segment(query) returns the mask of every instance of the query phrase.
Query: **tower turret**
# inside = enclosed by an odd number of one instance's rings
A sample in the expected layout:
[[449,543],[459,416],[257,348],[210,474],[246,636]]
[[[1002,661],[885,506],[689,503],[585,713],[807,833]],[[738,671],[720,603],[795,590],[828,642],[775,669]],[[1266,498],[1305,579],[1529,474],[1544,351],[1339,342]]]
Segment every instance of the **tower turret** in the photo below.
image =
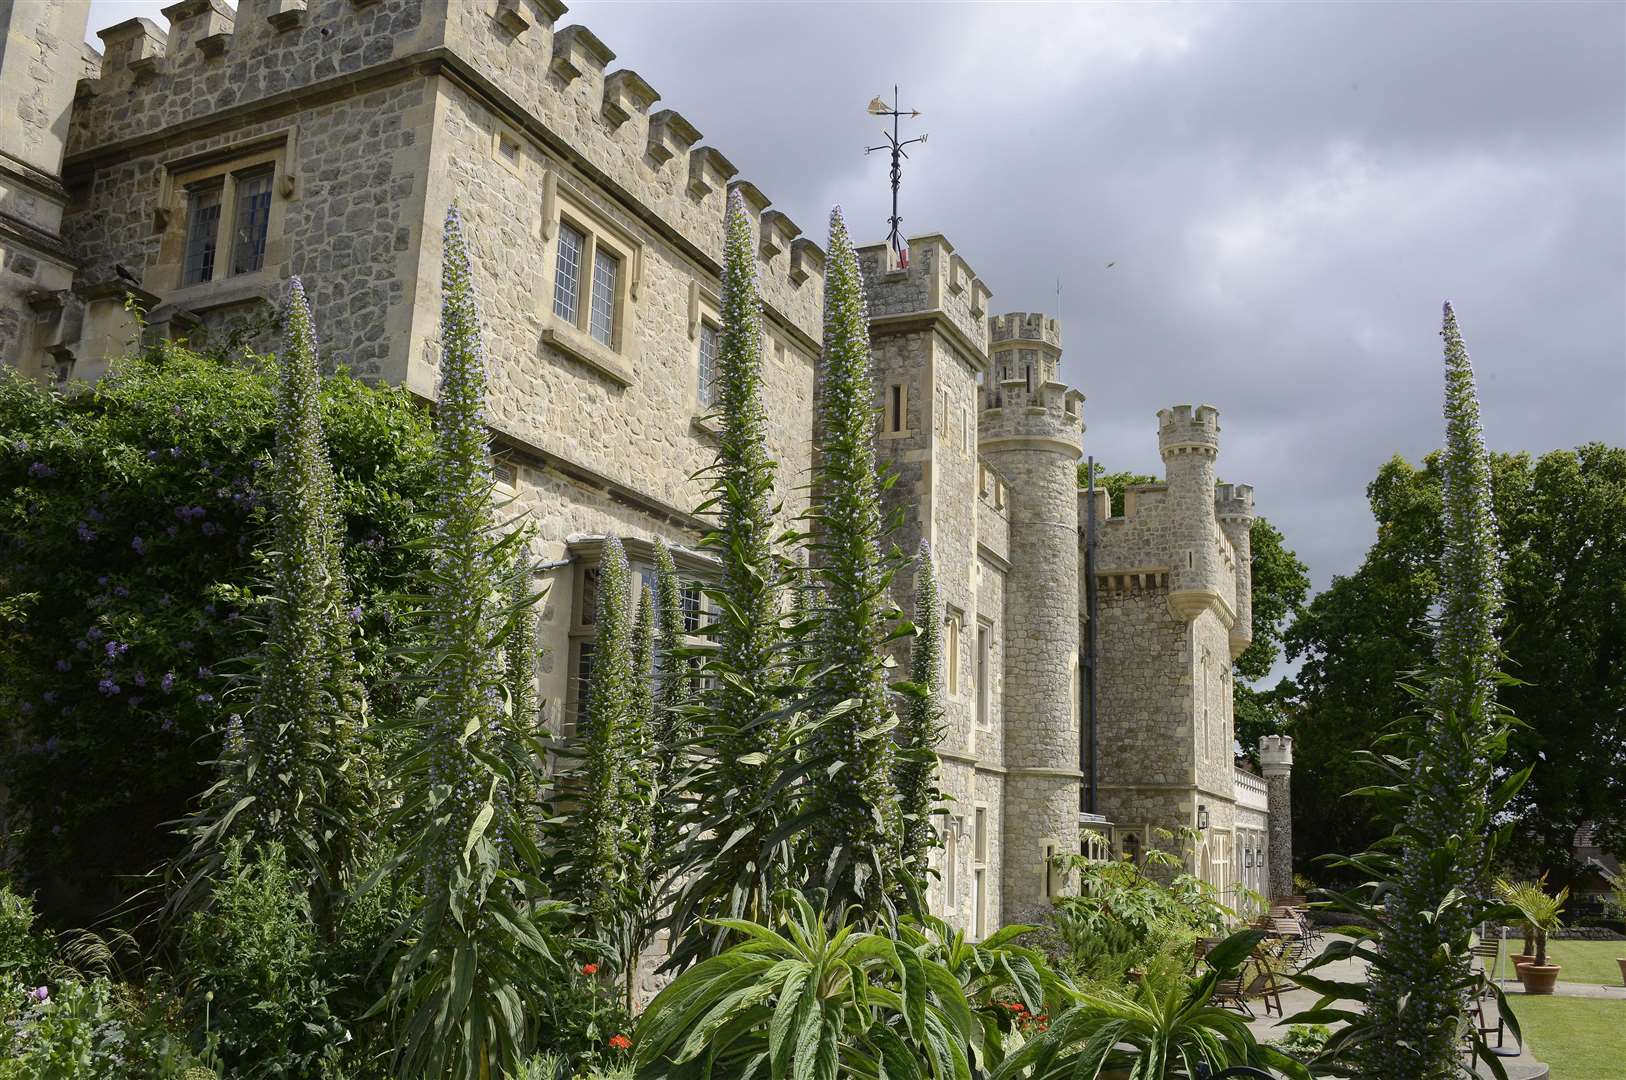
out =
[[1218,411],[1209,405],[1180,405],[1158,411],[1160,452],[1165,466],[1172,532],[1168,539],[1171,561],[1168,604],[1174,614],[1189,621],[1210,607],[1221,611],[1226,619],[1234,618],[1234,570],[1224,564],[1215,511],[1215,465],[1219,443]]
[[978,436],[982,452],[1007,480],[1010,568],[1006,583],[1004,673],[1005,728],[1004,901],[1006,911],[1018,912],[1044,902],[1067,887],[1059,872],[1048,860],[1077,850],[1080,806],[1078,539],[1077,463],[1081,455],[1083,395],[1060,381],[1061,333],[1057,320],[1038,314],[1014,313],[989,319],[990,376],[983,390]]
[[1230,650],[1233,661],[1252,643],[1251,605],[1251,529],[1254,518],[1253,487],[1245,484],[1222,484],[1217,487],[1215,498],[1216,517],[1221,530],[1231,544],[1235,554],[1235,619],[1229,633]]
[[1283,735],[1263,736],[1260,742],[1259,757],[1268,792],[1268,900],[1274,902],[1293,893],[1292,864],[1292,836],[1290,782],[1293,761],[1291,737]]

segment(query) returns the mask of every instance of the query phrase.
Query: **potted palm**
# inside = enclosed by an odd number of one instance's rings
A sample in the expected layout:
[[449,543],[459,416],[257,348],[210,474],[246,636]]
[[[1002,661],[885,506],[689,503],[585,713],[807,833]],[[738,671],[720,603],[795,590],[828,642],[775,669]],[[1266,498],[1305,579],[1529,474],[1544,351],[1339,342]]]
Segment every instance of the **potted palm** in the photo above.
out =
[[[1497,898],[1510,907],[1520,909],[1520,903],[1516,898],[1525,894],[1542,895],[1545,876],[1539,881],[1513,881],[1503,878],[1496,879],[1493,886]],[[1535,931],[1529,922],[1522,920],[1523,951],[1509,954],[1509,962],[1512,966],[1516,976],[1522,980],[1522,967],[1535,958]]]
[[1518,889],[1507,895],[1507,902],[1516,908],[1534,935],[1535,956],[1517,969],[1528,994],[1552,994],[1561,967],[1547,962],[1546,947],[1548,933],[1561,925],[1560,915],[1568,896],[1568,888],[1561,889],[1556,896],[1550,896],[1538,886]]

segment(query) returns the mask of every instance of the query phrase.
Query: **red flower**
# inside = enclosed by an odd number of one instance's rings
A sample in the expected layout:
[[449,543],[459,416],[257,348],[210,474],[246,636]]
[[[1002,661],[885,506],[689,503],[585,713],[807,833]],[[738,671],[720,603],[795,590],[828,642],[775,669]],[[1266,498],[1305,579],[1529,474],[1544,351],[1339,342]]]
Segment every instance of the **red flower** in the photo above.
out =
[[598,963],[586,963],[580,969],[583,975],[594,975],[599,969]]
[[610,1047],[620,1050],[625,1050],[630,1048],[632,1044],[630,1039],[626,1035],[618,1033],[607,1040]]

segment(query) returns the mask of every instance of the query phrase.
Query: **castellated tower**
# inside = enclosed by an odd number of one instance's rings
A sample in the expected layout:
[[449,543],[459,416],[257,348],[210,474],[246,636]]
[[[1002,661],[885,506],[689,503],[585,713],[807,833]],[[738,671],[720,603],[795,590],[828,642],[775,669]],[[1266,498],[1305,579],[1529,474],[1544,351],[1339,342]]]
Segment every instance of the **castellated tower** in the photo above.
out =
[[1251,577],[1251,528],[1254,517],[1252,485],[1243,484],[1221,484],[1216,488],[1215,503],[1217,520],[1223,534],[1232,546],[1236,562],[1234,618],[1229,634],[1231,656],[1234,661],[1252,642]]
[[1081,453],[1083,395],[1060,381],[1061,336],[1058,321],[1039,314],[1012,313],[989,320],[990,378],[984,388],[979,433],[983,455],[1003,476],[1008,488],[1009,563],[1005,608],[1008,643],[1004,656],[1006,769],[1003,890],[1007,913],[1016,914],[1044,902],[1066,885],[1046,860],[1078,851],[1081,784],[1078,693],[1080,627],[1077,468]]
[[1215,516],[1211,509],[1215,496],[1215,465],[1219,443],[1218,411],[1212,407],[1183,405],[1159,411],[1159,449],[1166,469],[1167,503],[1173,528],[1169,536],[1171,560],[1168,602],[1171,613],[1188,620],[1214,606],[1234,613],[1235,577],[1222,566],[1222,548],[1214,543]]

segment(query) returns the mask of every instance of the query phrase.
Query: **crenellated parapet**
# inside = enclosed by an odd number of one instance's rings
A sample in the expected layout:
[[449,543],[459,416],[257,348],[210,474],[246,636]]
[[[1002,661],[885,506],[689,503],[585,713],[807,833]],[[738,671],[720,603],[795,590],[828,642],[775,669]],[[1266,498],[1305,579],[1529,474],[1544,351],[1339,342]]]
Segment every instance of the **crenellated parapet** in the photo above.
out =
[[[554,173],[612,192],[633,217],[652,224],[702,263],[721,263],[721,222],[730,184],[743,184],[728,156],[703,142],[699,125],[662,101],[659,91],[633,69],[614,67],[615,51],[586,25],[564,23],[567,7],[558,0],[489,0],[485,3],[421,3],[416,0],[242,0],[235,9],[225,0],[181,0],[164,9],[172,24],[167,34],[149,20],[131,19],[102,31],[103,55],[88,52],[68,135],[66,172],[81,181],[115,150],[120,155],[137,154],[145,141],[158,150],[186,142],[190,133],[262,125],[285,106],[287,110],[447,73],[439,92],[475,95]],[[823,251],[753,187],[761,246],[761,287],[765,303],[816,341],[822,304]],[[301,173],[301,161],[289,160],[287,173]]]
[[908,264],[900,266],[888,244],[878,243],[857,248],[864,281],[872,329],[915,325],[927,318],[937,321],[945,331],[957,339],[966,355],[980,369],[985,360],[987,348],[985,317],[991,292],[949,241],[938,233],[908,238]]
[[1158,411],[1160,453],[1166,462],[1172,457],[1183,455],[1204,456],[1211,460],[1217,456],[1219,444],[1218,410],[1208,405],[1178,405]]
[[980,392],[979,437],[985,447],[994,442],[1045,440],[1070,449],[1076,458],[1081,452],[1084,394],[1060,381],[1061,329],[1057,319],[1034,313],[1010,313],[988,319],[991,377]]

